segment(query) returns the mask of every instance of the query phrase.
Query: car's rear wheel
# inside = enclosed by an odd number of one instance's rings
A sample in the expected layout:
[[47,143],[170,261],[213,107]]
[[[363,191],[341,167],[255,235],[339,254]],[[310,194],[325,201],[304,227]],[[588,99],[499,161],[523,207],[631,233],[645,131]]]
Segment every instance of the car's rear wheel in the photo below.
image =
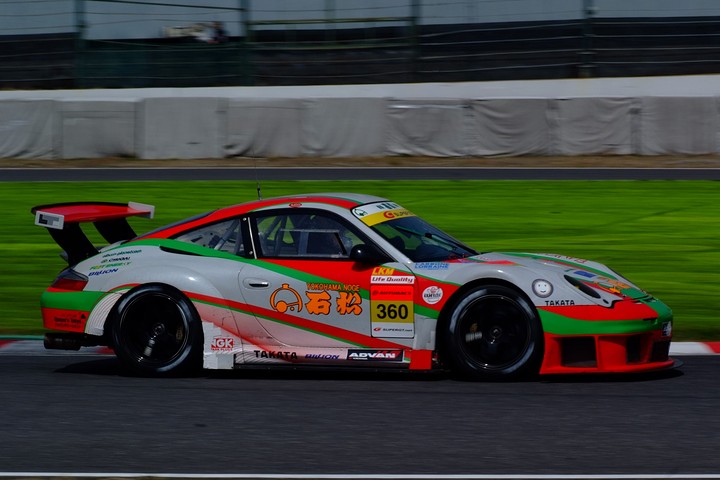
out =
[[135,373],[147,375],[159,375],[185,373],[200,366],[202,351],[202,333],[201,322],[192,304],[181,292],[163,285],[146,285],[131,291],[122,298],[114,311],[112,325],[112,341],[116,354],[125,366]]
[[455,304],[450,312],[444,335],[444,352],[454,370],[466,378],[479,379],[512,379],[534,375],[538,372],[543,353],[543,338],[542,325],[535,309],[525,297],[513,289],[499,285],[476,286],[463,295]]

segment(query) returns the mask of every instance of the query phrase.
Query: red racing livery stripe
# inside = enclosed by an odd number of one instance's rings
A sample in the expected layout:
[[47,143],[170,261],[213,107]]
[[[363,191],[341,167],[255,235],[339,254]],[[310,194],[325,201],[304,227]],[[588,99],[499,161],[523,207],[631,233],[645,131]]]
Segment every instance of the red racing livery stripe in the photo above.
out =
[[292,326],[323,335],[332,337],[348,343],[369,347],[376,348],[406,349],[406,346],[383,340],[313,321],[278,312],[274,310],[242,303],[200,294],[185,292],[190,298],[205,302],[228,307],[234,309],[246,312],[250,312],[267,319],[283,322]]
[[297,197],[290,197],[264,200],[260,200],[247,204],[247,210],[251,211],[266,207],[287,204],[288,206],[295,205],[301,205],[305,203],[320,203],[333,205],[349,209],[355,207],[360,204],[356,201],[338,197],[324,196],[309,196],[305,197],[301,196]]
[[139,238],[145,239],[156,238],[168,238],[179,232],[187,230],[194,227],[211,223],[215,221],[225,219],[244,214],[267,207],[286,204],[289,208],[292,205],[301,205],[305,203],[320,203],[337,206],[349,209],[356,207],[359,203],[351,200],[337,197],[323,196],[310,196],[304,197],[300,196],[295,198],[288,197],[254,201],[249,203],[235,205],[221,208],[211,212],[206,215],[191,221],[185,222],[162,229],[155,232],[143,235]]

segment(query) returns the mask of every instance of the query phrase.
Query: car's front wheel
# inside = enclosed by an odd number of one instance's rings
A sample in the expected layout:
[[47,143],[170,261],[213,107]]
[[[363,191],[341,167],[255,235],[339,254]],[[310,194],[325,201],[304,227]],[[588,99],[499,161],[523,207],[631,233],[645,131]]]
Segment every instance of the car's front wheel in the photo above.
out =
[[145,285],[132,290],[119,301],[113,313],[111,332],[113,348],[121,362],[133,372],[143,375],[158,375],[184,373],[200,366],[202,351],[202,331],[201,322],[192,304],[181,292],[164,285]]
[[443,338],[444,353],[454,370],[467,378],[480,379],[512,379],[534,375],[538,372],[543,353],[543,335],[541,323],[535,309],[523,295],[509,287],[498,285],[476,286],[463,295],[451,308]]

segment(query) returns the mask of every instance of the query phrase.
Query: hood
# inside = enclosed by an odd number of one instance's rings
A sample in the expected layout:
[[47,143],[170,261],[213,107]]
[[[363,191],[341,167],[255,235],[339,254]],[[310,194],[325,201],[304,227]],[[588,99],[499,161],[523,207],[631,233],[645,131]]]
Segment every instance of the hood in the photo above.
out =
[[479,255],[471,258],[481,262],[494,262],[503,261],[512,262],[533,270],[537,273],[550,273],[563,276],[567,281],[577,288],[593,296],[590,290],[586,290],[586,287],[619,296],[628,297],[634,299],[646,298],[650,295],[605,265],[594,261],[550,253],[527,253],[507,252],[505,253],[493,253]]
[[[461,285],[477,278],[493,277],[506,280],[518,286],[537,299],[539,304],[545,304],[546,300],[573,298],[573,294],[580,294],[588,301],[607,306],[622,298],[641,299],[650,298],[649,294],[601,263],[583,259],[555,254],[537,253],[492,252],[446,262],[421,262],[410,265],[413,273],[431,280]],[[554,292],[545,294],[542,289],[536,290],[536,281],[549,283]]]

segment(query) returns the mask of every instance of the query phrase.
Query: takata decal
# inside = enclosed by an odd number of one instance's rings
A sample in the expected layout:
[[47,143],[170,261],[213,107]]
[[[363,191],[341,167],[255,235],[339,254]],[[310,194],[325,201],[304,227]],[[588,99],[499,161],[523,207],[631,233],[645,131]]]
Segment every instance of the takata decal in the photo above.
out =
[[362,315],[362,298],[358,292],[361,288],[357,285],[307,283],[308,290],[304,292],[307,300],[303,300],[299,293],[287,284],[282,284],[281,288],[275,290],[270,297],[270,304],[273,309],[281,313],[292,312],[301,312],[304,308],[310,315],[330,315],[334,303],[336,313],[343,315]]
[[259,347],[259,348],[244,350],[238,353],[236,362],[247,364],[280,364],[297,362],[302,357],[295,351],[273,350],[271,346],[265,349],[267,347]]
[[281,360],[290,361],[297,360],[298,356],[296,352],[286,351],[275,351],[257,350],[253,350],[255,358],[270,359],[277,359]]
[[412,285],[402,285],[382,284],[372,286],[370,291],[371,309],[372,335],[376,337],[403,338],[412,338],[414,334],[414,305],[413,300],[414,290]]
[[347,359],[357,361],[368,361],[403,362],[403,350],[358,350],[352,349],[348,350]]
[[369,226],[372,226],[392,219],[405,217],[414,216],[411,212],[397,204],[396,203],[387,201],[388,202],[381,202],[365,205],[353,209],[352,213],[364,223]]
[[575,304],[574,300],[570,299],[571,300],[545,300],[545,305],[548,306],[575,306]]

